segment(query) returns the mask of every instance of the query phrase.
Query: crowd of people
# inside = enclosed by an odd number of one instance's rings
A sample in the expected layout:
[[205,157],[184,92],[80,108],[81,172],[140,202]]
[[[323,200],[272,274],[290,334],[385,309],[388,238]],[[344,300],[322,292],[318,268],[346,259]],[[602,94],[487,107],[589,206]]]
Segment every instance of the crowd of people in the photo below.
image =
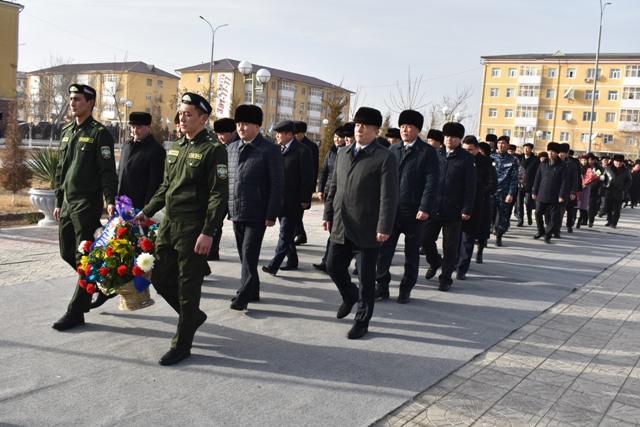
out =
[[[170,349],[160,358],[161,365],[172,365],[189,357],[194,335],[208,317],[200,308],[202,280],[211,272],[207,260],[218,260],[223,218],[231,220],[241,267],[239,289],[229,305],[232,310],[244,310],[252,303],[260,301],[259,258],[266,229],[279,222],[278,242],[272,258],[261,270],[270,275],[299,268],[296,246],[307,242],[302,221],[316,187],[324,207],[322,227],[330,233],[323,258],[312,267],[329,275],[343,298],[335,317],[346,318],[357,305],[353,324],[346,337],[355,340],[367,334],[376,299],[390,298],[391,267],[401,233],[404,237],[404,271],[400,281],[397,302],[403,304],[411,302],[411,292],[418,279],[421,252],[429,266],[425,276],[428,281],[438,274],[439,290],[445,292],[452,287],[454,273],[457,280],[465,280],[475,250],[477,263],[483,263],[483,251],[494,233],[494,244],[501,247],[515,213],[518,227],[537,225],[532,237],[550,243],[561,236],[563,219],[568,234],[583,226],[593,227],[596,217],[606,216],[606,226],[616,228],[623,203],[636,207],[640,198],[640,161],[631,164],[620,154],[598,158],[590,152],[575,160],[568,144],[548,143],[546,152],[534,153],[532,144],[526,144],[518,154],[507,136],[486,135],[485,143],[466,133],[463,124],[451,122],[427,132],[423,141],[424,116],[415,110],[405,110],[399,115],[398,125],[381,136],[382,114],[374,108],[360,107],[351,121],[335,129],[333,142],[319,167],[318,146],[306,137],[306,123],[286,120],[275,125],[275,143],[262,134],[263,111],[255,105],[240,105],[232,117],[215,120],[212,132],[207,127],[212,105],[196,93],[183,94],[176,120],[178,138],[166,153],[150,133],[151,116],[147,113],[131,112],[131,139],[124,144],[118,169],[113,154],[113,139],[108,131],[92,117],[96,91],[87,85],[75,84],[70,87],[70,108],[75,119],[62,129],[56,184],[57,205],[54,215],[60,222],[60,249],[63,259],[76,270],[81,255],[76,249],[83,240],[89,240],[98,226],[105,201],[109,215],[113,215],[116,195],[128,195],[139,212],[133,221],[143,224],[162,208],[165,214],[157,233],[152,285],[180,317]],[[77,285],[66,312],[52,327],[62,332],[84,324],[84,313],[105,303],[111,296],[98,293],[94,300],[87,290]],[[355,258],[358,285],[354,284],[349,268]],[[436,243],[442,233],[441,253]]]

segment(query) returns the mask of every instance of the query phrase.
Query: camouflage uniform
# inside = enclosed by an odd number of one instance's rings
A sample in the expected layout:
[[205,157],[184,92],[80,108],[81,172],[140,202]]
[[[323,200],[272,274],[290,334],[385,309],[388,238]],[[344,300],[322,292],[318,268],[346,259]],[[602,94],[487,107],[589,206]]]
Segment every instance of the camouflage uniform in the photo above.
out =
[[519,162],[514,156],[507,153],[496,152],[490,155],[498,177],[498,184],[496,192],[493,195],[491,200],[492,218],[493,217],[497,236],[500,236],[505,233],[508,228],[510,217],[511,205],[506,203],[505,199],[508,195],[512,196],[514,203],[516,198],[518,189],[518,176]]

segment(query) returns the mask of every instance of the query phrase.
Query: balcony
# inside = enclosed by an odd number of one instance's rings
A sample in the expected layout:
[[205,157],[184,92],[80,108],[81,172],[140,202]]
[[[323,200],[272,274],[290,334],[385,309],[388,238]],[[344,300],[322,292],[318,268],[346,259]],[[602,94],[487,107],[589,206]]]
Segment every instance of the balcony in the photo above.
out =
[[618,123],[618,130],[624,132],[640,132],[640,122],[622,122],[622,121]]
[[624,77],[623,80],[623,86],[640,86],[640,77]]
[[319,134],[320,132],[320,127],[316,126],[309,125],[307,131],[307,133],[315,134]]
[[640,109],[640,99],[622,99],[620,102],[620,108],[623,109]]
[[295,96],[295,91],[290,90],[280,89],[278,92],[278,96],[284,98],[288,98],[293,99]]
[[520,96],[516,97],[516,104],[520,106],[538,106],[540,102],[539,97],[535,96]]
[[514,124],[515,126],[526,127],[530,126],[534,128],[537,127],[537,118],[535,117],[516,117],[514,120]]
[[279,105],[277,107],[277,113],[280,114],[292,115],[293,113],[293,108],[291,107],[287,107]]
[[530,143],[535,145],[535,138],[533,137],[513,137],[511,140],[512,143],[517,146],[522,146],[526,143]]
[[540,85],[543,78],[539,75],[522,75],[518,77],[518,84],[535,85]]
[[317,103],[321,104],[322,102],[322,98],[318,96],[310,95],[308,98],[308,102],[311,103]]
[[319,111],[315,111],[309,110],[308,113],[308,117],[311,118],[318,118],[318,120],[321,116],[321,112]]

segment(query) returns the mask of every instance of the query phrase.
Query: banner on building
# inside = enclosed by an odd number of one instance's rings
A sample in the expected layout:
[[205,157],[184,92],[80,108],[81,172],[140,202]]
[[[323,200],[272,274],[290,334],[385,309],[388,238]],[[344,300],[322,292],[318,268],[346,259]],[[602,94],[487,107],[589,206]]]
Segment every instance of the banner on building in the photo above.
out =
[[230,117],[231,115],[232,92],[233,86],[233,73],[217,73],[217,79],[216,108],[215,117]]

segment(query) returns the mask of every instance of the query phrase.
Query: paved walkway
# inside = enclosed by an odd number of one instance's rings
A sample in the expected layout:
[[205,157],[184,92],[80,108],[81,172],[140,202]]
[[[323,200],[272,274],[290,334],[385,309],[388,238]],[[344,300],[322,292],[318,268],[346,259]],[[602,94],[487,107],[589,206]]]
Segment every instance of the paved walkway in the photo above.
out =
[[[510,334],[465,364],[446,363],[446,353],[439,362],[445,371],[433,385],[374,424],[375,426],[528,425],[623,426],[640,424],[640,250],[640,211],[624,209],[618,229],[609,229],[597,224],[594,229],[582,230],[549,246],[530,240],[533,228],[513,229],[505,238],[506,247],[495,251],[489,248],[484,258],[518,252],[518,242],[547,250],[555,263],[570,251],[584,251],[584,259],[611,257],[613,263],[603,270],[599,269],[584,282],[576,281],[575,291]],[[57,256],[57,229],[51,228],[25,227],[0,230],[0,286],[27,289],[37,281],[70,277],[70,268]],[[439,306],[455,308],[455,301],[461,302],[466,293],[456,294],[456,290],[474,284],[478,304],[483,304],[483,284],[474,282],[473,266],[468,283],[455,282],[452,292],[445,294],[415,288],[419,298],[408,308],[415,309],[422,299],[431,313]],[[397,335],[385,333],[393,323],[393,317],[401,314],[396,304],[383,302],[376,306],[377,335],[379,343]],[[316,207],[305,218],[310,236],[320,249],[326,236],[317,230],[321,211]],[[420,329],[412,330],[407,322],[404,330],[398,329],[407,338],[415,336],[414,351],[424,339],[435,345],[446,345]],[[504,277],[505,269],[490,283],[493,294],[501,283],[541,287],[537,282],[525,283],[520,276]],[[355,413],[352,420],[316,420],[315,425],[361,425],[366,416]],[[217,326],[231,326],[252,317],[235,318],[221,307]],[[225,227],[222,253],[233,254],[235,250],[230,227]],[[539,262],[527,259],[529,269],[546,262],[547,274],[562,274],[550,267],[543,253],[536,252]],[[308,274],[292,281],[278,278],[274,283],[279,286],[280,281],[294,287],[310,279]],[[455,338],[472,342],[468,336],[457,337],[443,328],[442,339],[449,333],[450,342],[455,346]],[[267,257],[275,243],[275,232],[267,233]],[[143,314],[143,318],[155,319],[154,314],[165,312],[158,307]],[[277,311],[266,311],[269,301],[261,311],[274,323]],[[623,254],[616,246],[616,239],[624,239],[627,249]],[[51,320],[52,312],[45,312],[35,325]],[[271,328],[255,332],[251,339],[273,332]],[[44,356],[60,343],[39,348]],[[115,333],[95,325],[94,334]],[[65,340],[66,334],[48,334],[49,339]],[[393,385],[385,390],[399,390],[400,382],[389,378]],[[296,367],[302,378],[308,377],[307,368]],[[337,380],[320,374],[312,381]],[[502,267],[499,260],[493,258],[493,272]],[[394,363],[393,359],[380,358],[380,365]],[[263,316],[259,309],[253,313],[256,322]],[[225,368],[228,373],[238,364],[237,360]],[[283,330],[278,337],[294,341]],[[374,340],[361,343],[365,348],[374,346]],[[298,357],[307,357],[312,353],[303,349]],[[295,425],[289,417],[279,425]],[[314,294],[314,300],[325,300],[324,294]],[[154,334],[150,328],[140,332],[145,336]],[[323,405],[332,405],[329,392]],[[261,328],[269,328],[269,322],[260,322]],[[396,363],[406,359],[398,352]],[[202,368],[194,358],[192,368]],[[271,295],[271,306],[280,302]],[[254,419],[245,425],[261,425]],[[312,261],[322,252],[314,250]],[[321,339],[327,334],[316,328]],[[283,372],[291,373],[293,367],[283,368]],[[243,346],[244,354],[250,354],[250,349]],[[432,367],[425,358],[425,369]],[[523,265],[513,264],[514,268],[522,269]],[[17,338],[6,341],[15,345]],[[113,318],[118,332],[118,318]],[[384,369],[380,369],[377,375],[384,375]],[[350,379],[355,386],[358,377]],[[411,351],[409,346],[398,351]],[[519,304],[515,299],[508,304]],[[167,329],[172,330],[172,319]]]

